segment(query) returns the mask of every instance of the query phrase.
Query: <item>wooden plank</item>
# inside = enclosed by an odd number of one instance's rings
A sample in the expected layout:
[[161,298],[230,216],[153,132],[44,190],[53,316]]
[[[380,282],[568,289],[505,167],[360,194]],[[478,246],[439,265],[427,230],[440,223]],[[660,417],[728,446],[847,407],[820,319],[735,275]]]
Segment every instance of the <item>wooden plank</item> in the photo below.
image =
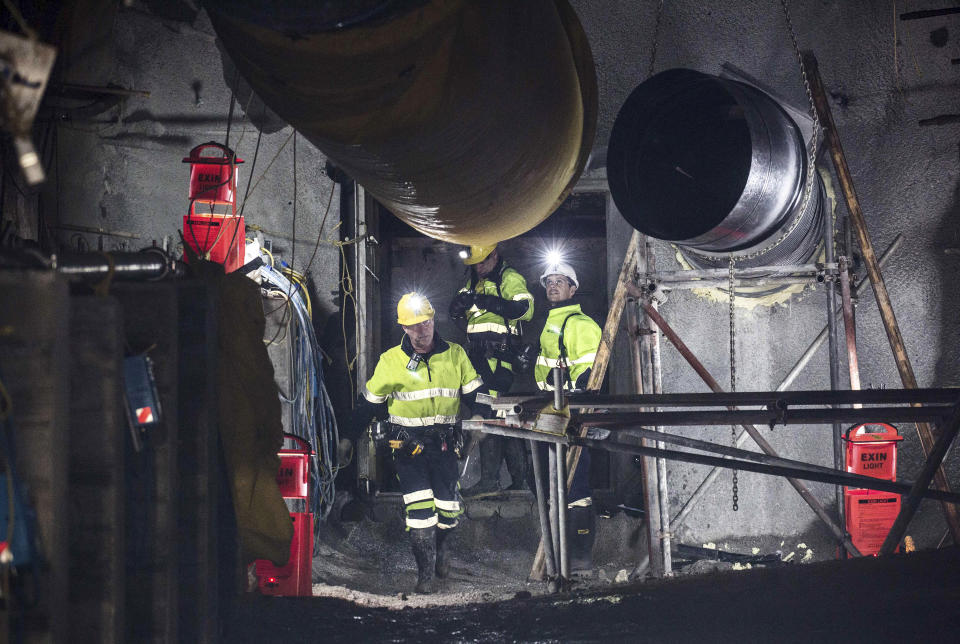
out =
[[[852,174],[849,169],[818,69],[818,63],[813,53],[807,50],[802,56],[812,95],[848,209],[851,223],[856,234],[885,329],[904,388],[917,388],[917,381],[892,306],[853,183]],[[960,511],[954,504],[940,503],[954,543],[960,543]],[[917,423],[917,432],[924,455],[928,457],[935,441],[935,435],[928,423]],[[937,468],[933,481],[937,488],[944,491],[951,490],[942,466]]]

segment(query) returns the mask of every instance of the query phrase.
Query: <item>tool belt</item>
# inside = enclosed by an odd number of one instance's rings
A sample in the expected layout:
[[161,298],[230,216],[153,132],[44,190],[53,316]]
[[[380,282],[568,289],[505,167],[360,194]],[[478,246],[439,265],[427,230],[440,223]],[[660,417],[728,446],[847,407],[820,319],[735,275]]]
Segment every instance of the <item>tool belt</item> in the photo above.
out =
[[512,347],[506,340],[497,340],[471,339],[468,339],[468,355],[473,356],[481,357],[484,359],[494,358],[506,363],[512,363],[515,357],[515,352]]
[[453,451],[459,456],[463,443],[463,434],[457,425],[433,425],[425,427],[406,427],[390,423],[391,429],[388,435],[388,446],[403,456],[414,457],[420,454],[429,447],[436,447],[440,452]]

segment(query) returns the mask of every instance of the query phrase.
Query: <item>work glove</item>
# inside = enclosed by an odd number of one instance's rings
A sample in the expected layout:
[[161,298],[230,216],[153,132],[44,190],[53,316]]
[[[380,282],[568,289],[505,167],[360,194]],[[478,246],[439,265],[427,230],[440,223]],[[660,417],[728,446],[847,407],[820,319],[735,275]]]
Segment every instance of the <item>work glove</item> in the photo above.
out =
[[492,313],[496,315],[503,315],[503,300],[495,295],[489,294],[477,294],[473,301],[478,308]]
[[451,319],[459,319],[464,317],[467,311],[474,303],[475,293],[468,291],[457,294],[451,302],[449,309],[449,314]]

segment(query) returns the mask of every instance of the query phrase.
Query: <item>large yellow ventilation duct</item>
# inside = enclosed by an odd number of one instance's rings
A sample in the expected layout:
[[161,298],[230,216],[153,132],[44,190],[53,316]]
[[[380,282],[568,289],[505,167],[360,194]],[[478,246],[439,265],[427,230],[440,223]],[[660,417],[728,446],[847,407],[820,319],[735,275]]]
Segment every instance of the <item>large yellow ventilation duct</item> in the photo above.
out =
[[[535,0],[484,2],[465,0],[412,0],[374,3],[322,2],[311,16],[295,5],[286,14],[276,1],[256,0],[235,4],[226,0],[205,2],[220,39],[242,75],[264,101],[396,215],[425,235],[451,242],[487,244],[519,235],[543,221],[566,198],[585,166],[595,135],[597,106],[595,69],[586,36],[567,0]],[[349,15],[365,4],[364,16]]]

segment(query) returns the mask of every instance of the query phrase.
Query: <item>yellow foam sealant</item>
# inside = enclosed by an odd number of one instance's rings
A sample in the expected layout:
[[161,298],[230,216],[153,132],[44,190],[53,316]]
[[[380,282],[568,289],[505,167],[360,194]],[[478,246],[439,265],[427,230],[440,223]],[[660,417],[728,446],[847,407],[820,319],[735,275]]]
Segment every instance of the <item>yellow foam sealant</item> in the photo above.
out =
[[[813,284],[796,284],[781,287],[776,291],[763,296],[752,297],[738,295],[742,293],[761,293],[769,290],[770,286],[737,286],[734,301],[735,306],[751,310],[759,306],[769,307],[784,304],[795,295],[800,293],[809,288],[813,288]],[[699,298],[722,304],[729,304],[729,294],[726,289],[714,287],[706,287],[689,289],[692,294]],[[818,169],[830,206],[831,216],[835,225],[836,219],[836,194],[830,173],[822,169]],[[676,245],[671,244],[675,252],[675,259],[681,266],[683,270],[695,270],[682,254]],[[824,251],[821,243],[815,261],[822,264],[825,260]]]

